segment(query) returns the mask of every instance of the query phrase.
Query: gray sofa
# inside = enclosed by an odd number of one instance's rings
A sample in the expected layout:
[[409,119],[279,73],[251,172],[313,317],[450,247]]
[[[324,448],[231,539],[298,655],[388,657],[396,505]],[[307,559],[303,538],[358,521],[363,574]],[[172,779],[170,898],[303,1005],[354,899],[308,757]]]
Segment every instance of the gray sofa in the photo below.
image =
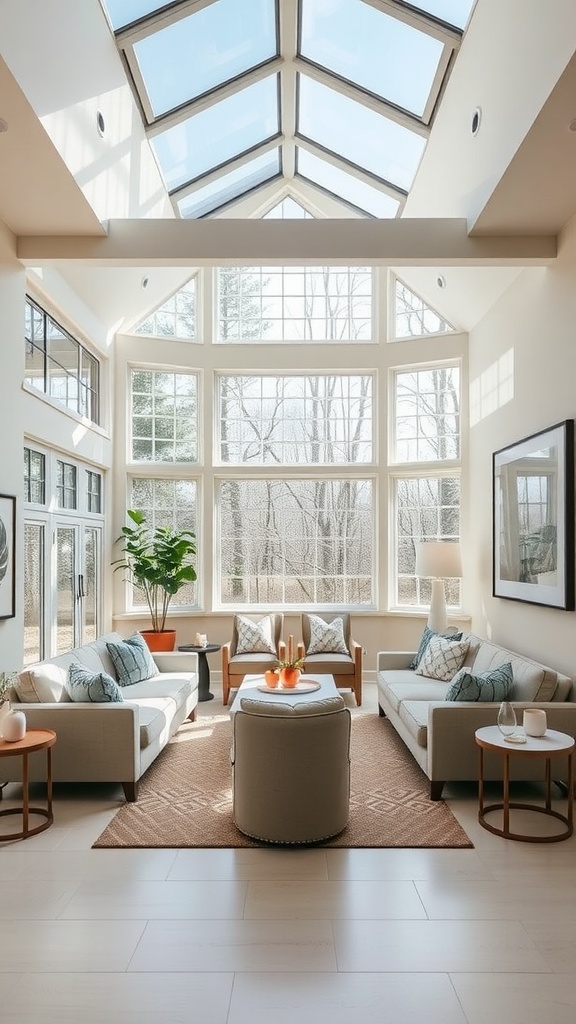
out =
[[[107,641],[121,641],[120,634],[110,633],[89,644],[25,669],[19,675],[11,695],[12,707],[25,712],[28,728],[49,728],[57,732],[57,740],[52,752],[54,782],[121,782],[127,801],[136,801],[139,779],[185,720],[195,718],[198,701],[197,654],[173,652],[152,655],[159,671],[150,679],[122,688],[123,701],[116,703],[76,703],[71,701],[62,684],[69,665],[75,662],[95,672],[104,671],[116,679],[116,672],[106,646]],[[1,781],[18,783],[21,779],[21,757],[2,759]],[[45,779],[45,764],[37,754],[30,757],[30,779]]]
[[[416,652],[381,651],[377,656],[377,680],[379,713],[387,717],[430,780],[430,798],[436,800],[441,798],[444,784],[449,781],[476,781],[478,777],[478,749],[474,739],[475,731],[480,727],[496,724],[499,703],[444,701],[450,683],[420,675],[408,668]],[[507,662],[512,663],[513,683],[509,698],[515,707],[520,727],[524,707],[538,707],[546,710],[548,727],[576,737],[576,688],[572,678],[466,631],[462,637],[470,642],[464,665],[476,673],[493,669]],[[510,779],[539,780],[543,779],[543,765],[538,759],[510,758]],[[502,758],[488,753],[485,757],[484,779],[502,780]],[[554,767],[556,779],[566,782],[567,774],[559,758]]]

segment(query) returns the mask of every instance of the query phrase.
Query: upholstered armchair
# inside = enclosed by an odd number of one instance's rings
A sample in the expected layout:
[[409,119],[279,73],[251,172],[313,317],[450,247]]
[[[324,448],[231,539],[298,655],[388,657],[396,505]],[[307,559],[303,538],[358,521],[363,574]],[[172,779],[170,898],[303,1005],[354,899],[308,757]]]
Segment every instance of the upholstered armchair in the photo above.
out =
[[305,659],[303,670],[306,674],[333,674],[337,689],[350,689],[354,694],[357,706],[362,704],[362,647],[351,638],[351,619],[349,613],[338,613],[321,615],[303,613],[302,618],[302,633],[303,641],[298,644],[298,656]]
[[227,705],[231,689],[239,688],[245,675],[254,674],[263,675],[265,671],[275,666],[277,661],[285,659],[285,643],[281,640],[284,616],[280,613],[272,613],[262,617],[251,615],[234,615],[233,632],[230,642],[222,646],[222,673],[223,705]]
[[233,806],[234,822],[239,830],[254,838],[284,844],[309,843],[326,839],[341,832],[348,822],[350,790],[350,742],[351,714],[340,695],[321,700],[291,705],[243,698],[234,718],[233,767]]

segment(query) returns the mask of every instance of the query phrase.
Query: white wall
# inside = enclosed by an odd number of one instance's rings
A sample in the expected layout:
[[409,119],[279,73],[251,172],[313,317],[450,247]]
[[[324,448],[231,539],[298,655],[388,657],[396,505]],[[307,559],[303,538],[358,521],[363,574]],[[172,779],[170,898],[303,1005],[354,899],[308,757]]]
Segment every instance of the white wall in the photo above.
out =
[[474,584],[470,589],[474,630],[572,675],[576,675],[576,613],[492,597],[492,516],[491,493],[492,453],[520,439],[576,415],[576,222],[572,222],[562,236],[558,261],[555,267],[525,270],[470,336],[470,532],[471,542],[468,568]]

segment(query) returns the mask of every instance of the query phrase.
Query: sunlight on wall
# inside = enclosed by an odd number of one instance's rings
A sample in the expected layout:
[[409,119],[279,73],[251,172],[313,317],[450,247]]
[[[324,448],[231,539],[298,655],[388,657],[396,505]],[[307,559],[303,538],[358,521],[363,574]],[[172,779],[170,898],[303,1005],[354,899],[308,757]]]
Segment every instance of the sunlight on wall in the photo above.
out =
[[514,398],[514,349],[511,348],[492,364],[478,377],[471,381],[470,390],[470,425],[473,426],[490,415]]

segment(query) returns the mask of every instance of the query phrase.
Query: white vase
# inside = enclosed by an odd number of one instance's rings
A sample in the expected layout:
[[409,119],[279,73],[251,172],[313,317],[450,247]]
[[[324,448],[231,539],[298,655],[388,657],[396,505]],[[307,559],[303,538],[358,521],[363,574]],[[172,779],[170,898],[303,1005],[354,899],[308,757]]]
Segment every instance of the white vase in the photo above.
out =
[[0,737],[4,736],[3,735],[3,726],[5,718],[10,714],[11,706],[9,700],[5,700],[0,703]]
[[6,742],[16,742],[22,740],[26,733],[26,718],[24,712],[20,711],[11,711],[5,717],[2,724],[2,733],[3,737]]

